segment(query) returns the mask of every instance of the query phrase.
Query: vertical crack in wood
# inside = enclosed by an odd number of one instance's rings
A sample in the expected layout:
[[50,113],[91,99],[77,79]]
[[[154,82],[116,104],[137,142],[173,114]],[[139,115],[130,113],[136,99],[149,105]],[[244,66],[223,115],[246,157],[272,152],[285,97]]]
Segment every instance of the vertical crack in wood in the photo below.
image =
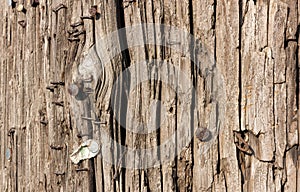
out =
[[[239,7],[238,5],[239,11],[239,43],[238,47],[239,53],[238,51],[239,63],[239,69],[238,76],[239,74],[238,80],[239,80],[238,84],[239,88],[238,106],[239,124],[239,129],[240,131],[243,130],[242,125],[242,108],[243,88],[243,78],[242,76],[243,72],[242,53],[242,29],[244,21],[243,10],[243,1],[239,1]],[[243,192],[244,190],[244,186],[245,180],[248,178],[245,178],[245,156],[242,152],[237,149],[236,150],[236,156],[238,164],[238,168],[239,168],[241,176],[240,183],[241,181],[241,191]],[[248,0],[247,3],[248,5]],[[246,118],[246,113],[245,116]]]

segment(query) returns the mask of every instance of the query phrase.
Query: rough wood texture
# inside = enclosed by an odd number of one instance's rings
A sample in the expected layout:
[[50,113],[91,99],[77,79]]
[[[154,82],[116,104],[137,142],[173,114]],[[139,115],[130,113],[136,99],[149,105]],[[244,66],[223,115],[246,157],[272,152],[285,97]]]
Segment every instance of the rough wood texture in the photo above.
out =
[[[0,132],[1,136],[0,143],[0,191],[250,191],[300,191],[299,138],[300,134],[299,117],[299,12],[300,2],[296,0],[131,0],[100,1],[66,0],[39,0],[37,7],[32,7],[29,0],[22,2],[27,11],[19,12],[5,0],[0,11],[2,28],[0,42]],[[142,23],[165,24],[179,28],[193,35],[202,46],[189,41],[180,51],[176,50],[177,43],[188,38],[171,33],[160,37],[160,31],[155,31],[159,38],[155,39],[156,44],[146,44],[119,51],[131,43],[138,40],[149,42],[153,37],[144,31],[152,31],[144,26],[139,28],[142,35],[138,36],[130,31],[116,33],[113,39],[105,38],[120,28],[137,26]],[[95,158],[83,161],[76,166],[69,158],[71,153],[82,141],[92,138],[99,142],[102,151]],[[94,92],[73,98],[68,92],[68,85],[81,78],[88,78],[93,75],[93,81],[84,84]],[[190,140],[182,135],[193,136],[202,126],[210,131],[219,128],[208,143],[196,137]],[[136,134],[139,129],[135,121],[161,127],[147,134]],[[91,5],[96,5],[101,18],[81,20],[80,16],[88,16]],[[129,157],[130,149],[146,149],[154,148],[152,156],[142,153]],[[203,51],[210,55],[212,60],[209,66],[202,65],[206,58]],[[170,85],[180,84],[183,91],[179,94]],[[167,148],[156,148],[174,136]],[[205,75],[204,69],[215,69],[213,75]],[[84,116],[105,124],[96,124],[81,117]],[[120,76],[121,80],[114,95],[115,82]],[[53,11],[62,2],[66,7]],[[159,162],[175,154],[168,162]],[[151,79],[136,85],[143,78]],[[132,69],[130,76],[123,73]],[[129,148],[119,148],[118,143]],[[147,163],[157,165],[148,167]],[[126,165],[140,167],[135,169]],[[215,122],[216,128],[210,123]],[[17,1],[17,6],[23,1]]]

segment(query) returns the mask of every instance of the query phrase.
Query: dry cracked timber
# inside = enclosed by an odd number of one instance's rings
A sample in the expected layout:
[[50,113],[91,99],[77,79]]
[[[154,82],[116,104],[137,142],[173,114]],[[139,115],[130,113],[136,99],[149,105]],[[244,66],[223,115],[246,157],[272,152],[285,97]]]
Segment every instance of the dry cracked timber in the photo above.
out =
[[[299,12],[300,2],[296,0],[142,0],[119,1],[97,0],[92,1],[72,0],[39,0],[39,4],[32,7],[29,1],[19,1],[11,6],[5,1],[0,9],[2,30],[1,29],[0,104],[0,168],[0,191],[296,191],[300,190],[299,135],[298,114],[299,102]],[[95,80],[88,85],[94,92],[78,98],[72,97],[67,90],[68,85],[80,78],[80,67],[98,40],[121,28],[134,26],[143,23],[163,24],[176,27],[189,32],[209,50],[222,79],[223,95],[212,96],[215,88],[203,74],[196,64],[202,61],[197,47],[187,45],[182,52],[174,51],[166,46],[146,44],[126,49],[109,60],[106,66],[100,64],[93,72]],[[107,141],[102,139],[100,130],[118,143],[131,149],[140,148],[145,149],[157,146],[170,138],[175,133],[175,138],[170,147],[176,147],[183,135],[192,135],[198,128],[207,126],[217,116],[211,115],[216,109],[216,103],[221,105],[218,119],[219,133],[205,153],[201,150],[206,143],[202,131],[186,145],[176,149],[177,155],[169,161],[152,167],[137,169],[122,167],[124,161],[135,161],[123,158],[125,153],[114,145],[104,145]],[[147,61],[149,76],[156,74],[158,79],[141,83],[128,92],[133,79],[122,81],[118,94],[112,94],[114,83],[121,73],[143,61]],[[73,150],[84,140],[91,137],[98,140],[103,150],[96,158],[83,161],[77,165],[72,164],[69,157]],[[154,123],[162,123],[159,129],[147,134],[136,134],[132,128],[135,121],[147,123],[151,118]],[[175,68],[187,73],[186,93],[192,93],[183,98],[167,85],[173,81],[186,82],[176,72]],[[111,47],[125,47],[129,41],[141,37],[127,35],[108,41],[104,45],[108,54],[114,51]],[[80,16],[89,16],[89,8],[96,4],[101,18],[81,20]],[[148,159],[158,159],[176,152],[164,148]],[[174,65],[160,71],[156,64],[151,64],[155,59]],[[84,115],[106,124],[96,124],[80,118]],[[18,12],[16,8],[21,2],[27,11]],[[156,40],[176,46],[177,41],[167,42],[162,38]],[[153,100],[162,102],[155,108],[151,108]],[[167,83],[161,81],[163,75],[171,79]],[[114,113],[116,108],[127,113]],[[65,6],[55,9],[62,2]],[[123,102],[126,97],[129,102]]]

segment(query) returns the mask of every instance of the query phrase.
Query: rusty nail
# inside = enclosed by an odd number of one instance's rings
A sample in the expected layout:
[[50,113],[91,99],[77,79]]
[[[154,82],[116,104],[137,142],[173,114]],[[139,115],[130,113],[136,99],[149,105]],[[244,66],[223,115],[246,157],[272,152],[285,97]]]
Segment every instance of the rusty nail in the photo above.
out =
[[67,39],[72,42],[73,41],[80,41],[80,39],[78,38],[71,37]]
[[55,85],[59,85],[64,86],[66,84],[64,82],[60,81],[58,82],[50,82],[50,84]]
[[84,24],[83,21],[79,21],[79,22],[74,23],[70,25],[70,26],[74,28],[75,27],[77,27]]
[[89,171],[89,169],[87,168],[78,168],[77,167],[76,172],[86,171]]
[[234,133],[235,137],[239,140],[236,142],[235,143],[236,147],[241,151],[245,152],[245,153],[250,155],[254,152],[251,149],[251,148],[247,142],[242,138],[241,133],[235,132]]
[[18,24],[22,26],[24,29],[26,27],[26,23],[25,20],[22,20],[18,21]]
[[51,149],[56,150],[62,150],[64,148],[61,146],[54,146],[52,143],[50,146]]
[[66,9],[67,7],[63,4],[62,3],[60,4],[56,7],[51,10],[56,13],[61,9],[64,8]]
[[63,107],[64,106],[64,102],[62,101],[58,102],[52,102],[52,104],[57,105]]
[[81,16],[80,18],[83,20],[87,19],[92,20],[94,18],[90,16]]

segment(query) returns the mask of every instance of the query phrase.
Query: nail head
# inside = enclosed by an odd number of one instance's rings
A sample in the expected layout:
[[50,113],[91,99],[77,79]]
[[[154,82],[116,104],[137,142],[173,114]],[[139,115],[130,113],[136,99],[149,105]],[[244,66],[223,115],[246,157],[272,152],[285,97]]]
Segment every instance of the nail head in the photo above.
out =
[[210,140],[211,135],[210,131],[206,128],[201,127],[197,129],[195,133],[196,138],[198,138],[201,142],[205,142]]

